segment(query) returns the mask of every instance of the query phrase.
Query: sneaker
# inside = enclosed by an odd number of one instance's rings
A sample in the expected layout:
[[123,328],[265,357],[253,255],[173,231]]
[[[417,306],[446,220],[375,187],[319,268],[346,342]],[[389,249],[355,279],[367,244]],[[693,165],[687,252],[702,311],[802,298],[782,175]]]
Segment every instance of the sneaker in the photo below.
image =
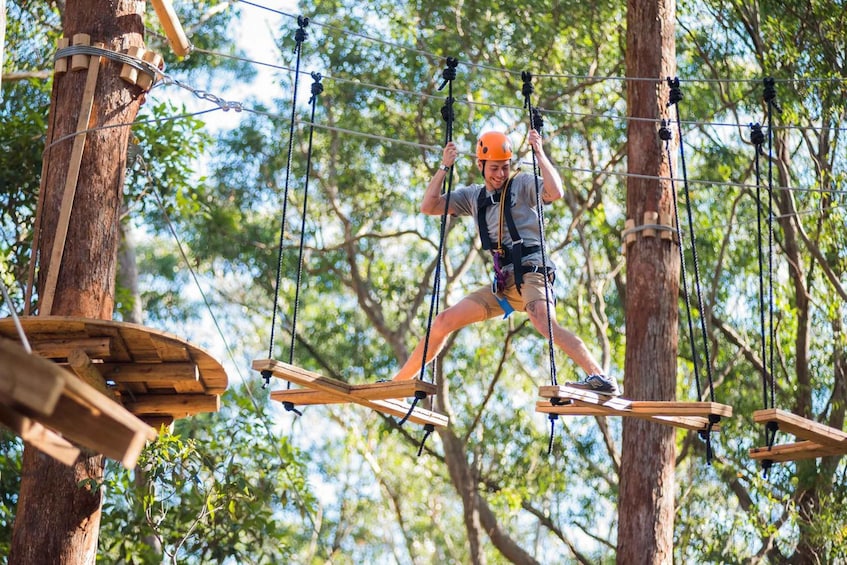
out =
[[614,379],[601,374],[597,374],[588,376],[582,380],[575,382],[567,382],[566,385],[575,388],[610,396],[618,396],[621,394],[617,383]]

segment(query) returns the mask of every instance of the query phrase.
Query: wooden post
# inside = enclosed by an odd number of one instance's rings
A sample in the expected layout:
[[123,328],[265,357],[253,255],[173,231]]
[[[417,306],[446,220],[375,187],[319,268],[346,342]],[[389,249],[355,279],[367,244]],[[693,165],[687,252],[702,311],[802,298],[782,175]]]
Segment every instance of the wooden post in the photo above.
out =
[[4,65],[6,24],[6,0],[0,0],[0,100],[3,100],[2,91],[2,70]]
[[[80,132],[74,138],[73,147],[64,189],[59,219],[53,244],[46,285],[43,291],[39,314],[45,316],[50,315],[62,260],[70,217],[73,205],[85,143],[91,115],[101,58],[93,55],[90,62],[87,56],[73,55],[71,66],[72,70],[88,68],[76,131]],[[76,34],[74,38],[74,44],[88,44],[87,34]],[[84,56],[85,60],[77,59]]]

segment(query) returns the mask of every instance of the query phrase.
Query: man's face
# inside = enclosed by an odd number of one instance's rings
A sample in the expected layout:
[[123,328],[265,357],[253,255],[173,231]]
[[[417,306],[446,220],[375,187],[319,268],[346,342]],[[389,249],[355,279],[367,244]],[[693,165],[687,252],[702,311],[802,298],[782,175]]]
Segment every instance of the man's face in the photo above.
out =
[[511,164],[510,160],[484,161],[478,160],[477,163],[479,169],[483,174],[485,185],[488,190],[499,190],[503,188],[506,182],[509,177]]

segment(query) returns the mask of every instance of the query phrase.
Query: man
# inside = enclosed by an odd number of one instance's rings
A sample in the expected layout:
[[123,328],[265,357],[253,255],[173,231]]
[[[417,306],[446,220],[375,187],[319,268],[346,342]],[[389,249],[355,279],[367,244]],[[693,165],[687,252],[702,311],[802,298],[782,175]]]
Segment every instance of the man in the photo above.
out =
[[[481,135],[476,146],[477,166],[485,182],[459,188],[450,193],[449,214],[476,217],[483,248],[491,251],[494,261],[494,282],[473,292],[437,316],[430,330],[430,342],[427,348],[427,363],[437,354],[450,334],[468,325],[517,310],[526,312],[537,331],[547,339],[549,310],[554,343],[588,374],[586,378],[568,385],[612,396],[620,394],[616,381],[605,376],[602,369],[578,336],[560,326],[556,319],[551,286],[544,288],[554,277],[554,267],[547,256],[547,265],[543,266],[535,184],[540,184],[542,202],[549,204],[563,196],[562,180],[543,150],[541,134],[531,129],[528,140],[535,153],[541,176],[538,183],[531,173],[511,174],[512,149],[507,136],[501,132],[491,131]],[[448,198],[441,191],[445,177],[458,156],[457,145],[451,141],[444,147],[441,166],[427,185],[421,204],[421,211],[428,215],[443,215]],[[423,340],[395,376],[394,380],[411,379],[420,373],[424,344]],[[507,208],[502,205],[507,201],[511,204]]]

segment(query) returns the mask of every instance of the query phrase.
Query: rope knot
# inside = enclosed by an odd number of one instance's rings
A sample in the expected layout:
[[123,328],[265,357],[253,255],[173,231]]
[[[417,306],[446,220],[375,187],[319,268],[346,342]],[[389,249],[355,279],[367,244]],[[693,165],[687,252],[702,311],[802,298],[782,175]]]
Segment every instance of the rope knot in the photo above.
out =
[[544,120],[542,115],[536,107],[532,109],[531,123],[532,129],[533,129],[540,133],[544,126]]
[[309,103],[312,103],[323,91],[323,86],[321,82],[322,78],[321,74],[316,72],[312,72],[311,75],[314,82],[311,86],[311,92],[312,96],[309,100]]
[[672,140],[672,133],[669,127],[669,120],[662,119],[660,127],[658,133],[661,140],[666,142]]
[[438,90],[442,90],[450,81],[455,80],[457,75],[456,68],[458,64],[458,59],[451,57],[447,57],[446,64],[446,68],[442,72],[442,78],[444,79]]
[[453,111],[453,107],[454,97],[447,97],[445,103],[441,109],[441,113],[443,120],[449,124],[452,124],[455,120],[455,116]]
[[667,77],[666,79],[667,83],[670,88],[669,99],[667,105],[668,107],[677,103],[683,99],[683,95],[681,90],[679,78],[677,77],[673,78]]
[[266,369],[261,371],[261,375],[264,380],[263,389],[267,388],[269,386],[271,377],[272,377],[272,373],[271,371]]
[[298,29],[295,33],[295,39],[298,45],[305,41],[308,36],[308,34],[305,28],[309,25],[309,18],[302,16],[298,16]]
[[425,434],[424,435],[419,446],[417,454],[418,458],[420,456],[423,450],[424,445],[428,437],[431,435],[435,428],[433,424],[429,423],[424,425]]
[[527,71],[522,71],[521,76],[523,82],[522,89],[522,93],[525,99],[524,108],[528,107],[529,100],[529,96],[534,92],[534,88],[532,84],[532,76],[531,72]]
[[763,133],[761,125],[758,123],[751,123],[749,126],[751,130],[750,141],[756,146],[760,146],[764,143],[765,139],[765,134]]
[[763,80],[764,86],[763,99],[779,113],[781,113],[781,108],[776,100],[776,90],[774,77],[767,77]]
[[283,403],[283,407],[284,407],[286,411],[294,412],[297,416],[302,416],[302,412],[298,410],[295,408],[293,403],[289,401],[284,401]]

